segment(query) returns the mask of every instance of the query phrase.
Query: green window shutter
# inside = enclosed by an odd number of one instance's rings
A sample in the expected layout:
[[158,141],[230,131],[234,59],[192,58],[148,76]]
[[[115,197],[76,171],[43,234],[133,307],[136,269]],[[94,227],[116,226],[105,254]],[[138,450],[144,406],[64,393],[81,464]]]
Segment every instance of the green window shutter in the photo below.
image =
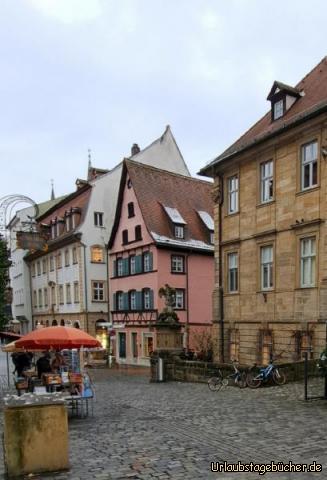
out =
[[113,264],[113,268],[112,277],[116,277],[117,275],[117,263],[114,259]]
[[141,273],[142,271],[142,257],[143,256],[139,255],[135,257],[135,273]]
[[149,254],[149,263],[150,271],[154,270],[153,269],[153,254],[151,251]]
[[124,310],[129,310],[129,298],[128,293],[123,293],[123,306]]
[[150,290],[150,309],[154,309],[154,294],[153,290]]
[[113,301],[112,310],[118,310],[117,302],[116,297],[116,293],[114,293],[113,296]]
[[129,275],[129,258],[125,258],[124,260],[123,258],[123,275]]
[[143,306],[142,297],[142,291],[137,291],[136,294],[136,310],[142,310]]

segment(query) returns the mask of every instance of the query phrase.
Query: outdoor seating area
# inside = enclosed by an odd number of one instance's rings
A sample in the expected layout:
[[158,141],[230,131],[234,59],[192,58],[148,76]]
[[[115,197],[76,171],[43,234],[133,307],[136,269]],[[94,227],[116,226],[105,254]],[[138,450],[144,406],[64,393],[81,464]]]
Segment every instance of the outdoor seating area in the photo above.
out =
[[93,413],[93,404],[95,397],[95,390],[89,375],[84,367],[85,359],[88,355],[88,348],[100,348],[99,342],[84,332],[67,327],[57,326],[34,331],[7,345],[3,349],[7,354],[7,362],[9,352],[15,367],[13,374],[16,392],[22,403],[27,397],[30,403],[38,403],[38,399],[60,398],[65,403],[69,416],[84,418]]

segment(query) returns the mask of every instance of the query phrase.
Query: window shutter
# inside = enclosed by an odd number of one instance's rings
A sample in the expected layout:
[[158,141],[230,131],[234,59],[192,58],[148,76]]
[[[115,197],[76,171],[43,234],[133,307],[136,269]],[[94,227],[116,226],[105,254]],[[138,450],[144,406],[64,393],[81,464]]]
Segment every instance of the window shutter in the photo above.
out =
[[115,259],[113,262],[113,272],[112,277],[116,277],[117,275],[117,263]]
[[113,293],[113,310],[118,310],[118,307],[116,297],[116,293]]
[[154,309],[154,294],[153,290],[150,290],[150,309]]
[[151,272],[153,269],[153,253],[151,252],[149,252],[149,268]]
[[141,273],[142,271],[142,257],[143,256],[139,255],[135,257],[135,273]]
[[129,275],[129,260],[130,259],[127,258],[123,259],[123,275]]
[[123,293],[123,309],[125,310],[129,310],[129,298],[128,293]]
[[142,297],[142,291],[137,291],[136,294],[136,310],[142,310],[143,306]]

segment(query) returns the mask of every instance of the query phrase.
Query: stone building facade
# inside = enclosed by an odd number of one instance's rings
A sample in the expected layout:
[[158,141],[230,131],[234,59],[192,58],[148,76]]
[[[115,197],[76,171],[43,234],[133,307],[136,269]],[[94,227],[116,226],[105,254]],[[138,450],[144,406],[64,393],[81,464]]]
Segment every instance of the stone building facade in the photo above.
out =
[[199,172],[214,178],[215,226],[217,230],[215,291],[213,296],[214,314],[214,335],[217,341],[217,359],[226,361],[236,357],[243,364],[255,362],[265,365],[272,353],[286,361],[300,360],[306,351],[311,358],[317,356],[325,346],[327,322],[327,196],[327,59],[325,58],[294,88],[276,81],[268,96],[271,106],[270,111],[229,148]]

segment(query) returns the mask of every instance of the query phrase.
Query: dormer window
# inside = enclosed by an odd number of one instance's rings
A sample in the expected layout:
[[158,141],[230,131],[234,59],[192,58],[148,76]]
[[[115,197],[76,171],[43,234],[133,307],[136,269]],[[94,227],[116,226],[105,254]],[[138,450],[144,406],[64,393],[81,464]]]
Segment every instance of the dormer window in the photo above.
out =
[[184,239],[185,237],[185,227],[187,224],[186,222],[180,213],[177,208],[170,207],[162,205],[171,222],[174,237],[178,239]]
[[301,95],[300,91],[290,86],[278,81],[275,81],[267,98],[271,103],[271,120],[274,121],[284,116],[285,114],[291,107]]
[[212,246],[214,243],[214,221],[212,217],[208,212],[204,211],[197,211],[198,214],[203,223],[206,228],[207,234],[209,238],[209,242]]
[[276,120],[281,117],[283,116],[284,110],[284,101],[282,100],[280,100],[275,103],[274,104],[274,120]]
[[182,239],[184,239],[184,226],[180,225],[175,225],[174,228],[174,232],[175,238]]

